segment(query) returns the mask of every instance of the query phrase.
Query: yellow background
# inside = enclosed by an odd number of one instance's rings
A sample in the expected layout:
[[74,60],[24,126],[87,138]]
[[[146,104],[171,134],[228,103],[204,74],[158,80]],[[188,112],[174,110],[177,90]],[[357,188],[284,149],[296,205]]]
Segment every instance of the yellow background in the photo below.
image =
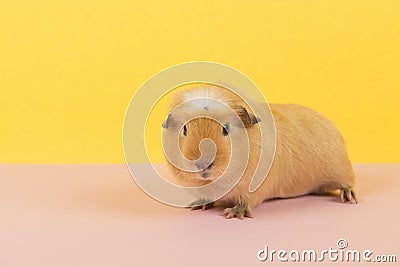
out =
[[124,163],[121,140],[122,126],[125,110],[136,89],[153,74],[169,66],[187,61],[202,60],[221,62],[238,69],[253,79],[263,91],[269,102],[295,102],[317,109],[332,119],[342,132],[347,142],[351,158],[355,162],[400,162],[399,90],[400,86],[400,1],[339,0],[331,1],[251,1],[247,3],[230,1],[49,1],[4,1],[0,1],[0,163]]

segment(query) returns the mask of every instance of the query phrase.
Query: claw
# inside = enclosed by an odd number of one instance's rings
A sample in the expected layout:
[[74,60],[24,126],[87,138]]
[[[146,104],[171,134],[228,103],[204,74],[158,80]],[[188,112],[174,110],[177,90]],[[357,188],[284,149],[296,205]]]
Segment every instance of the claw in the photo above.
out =
[[198,199],[200,200],[195,201],[190,204],[189,204],[188,208],[190,208],[192,210],[199,210],[199,209],[203,210],[203,211],[214,207],[215,206],[215,202],[209,202],[208,200],[202,199]]
[[341,191],[340,189],[340,194],[341,202],[344,203],[345,201],[344,192],[343,188]]
[[349,202],[351,204],[357,204],[358,201],[357,200],[355,192],[352,188],[348,188],[344,189],[341,189],[340,192],[341,201],[342,203]]
[[249,218],[253,218],[253,215],[251,210],[250,209],[246,209],[248,210],[245,210],[245,216]]

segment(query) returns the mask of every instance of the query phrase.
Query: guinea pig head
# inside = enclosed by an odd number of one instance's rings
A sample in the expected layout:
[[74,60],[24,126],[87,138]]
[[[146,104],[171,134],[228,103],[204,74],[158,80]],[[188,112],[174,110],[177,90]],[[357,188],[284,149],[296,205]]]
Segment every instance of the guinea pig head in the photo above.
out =
[[[258,122],[257,118],[243,107],[239,106],[230,109],[238,116],[232,116],[232,112],[226,112],[222,110],[204,109],[199,113],[187,108],[177,109],[171,112],[163,124],[164,131],[175,130],[177,135],[177,141],[179,145],[179,152],[173,154],[168,160],[176,176],[187,181],[211,181],[215,180],[222,175],[228,166],[231,160],[232,144],[240,136],[244,136],[239,134]],[[172,165],[171,161],[178,163],[182,168]]]

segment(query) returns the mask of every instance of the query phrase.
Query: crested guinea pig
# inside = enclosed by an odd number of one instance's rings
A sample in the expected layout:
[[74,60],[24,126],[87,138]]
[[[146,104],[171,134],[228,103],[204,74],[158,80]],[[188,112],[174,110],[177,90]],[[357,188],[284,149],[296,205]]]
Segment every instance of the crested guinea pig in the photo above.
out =
[[[294,197],[309,194],[320,194],[340,190],[340,197],[342,202],[357,203],[354,188],[355,178],[351,163],[348,156],[342,136],[334,124],[322,115],[306,107],[294,104],[268,104],[273,117],[273,123],[259,119],[253,113],[245,101],[233,92],[218,85],[204,84],[196,84],[175,92],[171,102],[171,111],[163,124],[164,128],[168,129],[174,120],[191,117],[182,128],[179,137],[179,145],[182,155],[191,162],[198,171],[194,172],[184,171],[169,163],[173,175],[184,185],[193,186],[205,185],[220,177],[229,164],[231,149],[231,138],[235,138],[235,131],[247,131],[250,152],[247,159],[247,165],[240,180],[231,191],[217,201],[218,203],[229,207],[224,209],[223,214],[226,218],[236,217],[242,219],[246,217],[252,217],[253,208],[267,199]],[[256,191],[252,192],[248,190],[260,157],[258,148],[262,143],[259,124],[271,123],[270,128],[275,126],[276,140],[275,155],[268,175]],[[211,163],[205,165],[195,160],[200,158],[199,143],[206,138],[212,139],[216,147],[216,153]],[[242,122],[243,127],[236,127],[231,117],[225,116],[209,103],[209,98],[217,99],[225,104],[235,112]],[[174,109],[188,100],[195,98],[205,99],[196,105],[183,107],[179,109]],[[213,206],[215,202],[202,205],[201,201],[194,204],[193,208],[200,207],[204,209]],[[266,104],[254,101],[253,105],[260,109],[269,109]],[[200,110],[208,114],[207,117],[196,116]],[[220,123],[211,118],[218,115]]]

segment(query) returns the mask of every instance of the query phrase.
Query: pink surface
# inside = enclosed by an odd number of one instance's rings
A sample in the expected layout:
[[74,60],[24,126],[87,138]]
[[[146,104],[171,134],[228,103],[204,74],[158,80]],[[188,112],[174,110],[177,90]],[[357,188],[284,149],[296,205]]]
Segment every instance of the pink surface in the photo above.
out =
[[[267,202],[254,210],[254,218],[241,221],[237,219],[226,220],[221,215],[221,209],[205,211],[192,211],[166,206],[150,198],[137,187],[124,165],[0,165],[0,267],[49,266],[250,266],[272,265],[270,262],[257,261],[257,251],[268,245],[270,249],[300,250],[307,249],[323,250],[331,247],[336,248],[336,241],[340,238],[346,238],[350,249],[370,249],[376,254],[393,254],[397,256],[397,263],[385,263],[389,266],[398,266],[400,259],[400,221],[399,216],[400,194],[400,165],[354,165],[358,181],[357,188],[360,203],[356,205],[340,204],[338,198],[331,196],[312,196]],[[322,264],[340,266],[344,264],[360,266],[360,263],[326,262]],[[285,263],[273,261],[277,265],[307,266],[311,263]],[[368,265],[383,265],[375,262]]]

